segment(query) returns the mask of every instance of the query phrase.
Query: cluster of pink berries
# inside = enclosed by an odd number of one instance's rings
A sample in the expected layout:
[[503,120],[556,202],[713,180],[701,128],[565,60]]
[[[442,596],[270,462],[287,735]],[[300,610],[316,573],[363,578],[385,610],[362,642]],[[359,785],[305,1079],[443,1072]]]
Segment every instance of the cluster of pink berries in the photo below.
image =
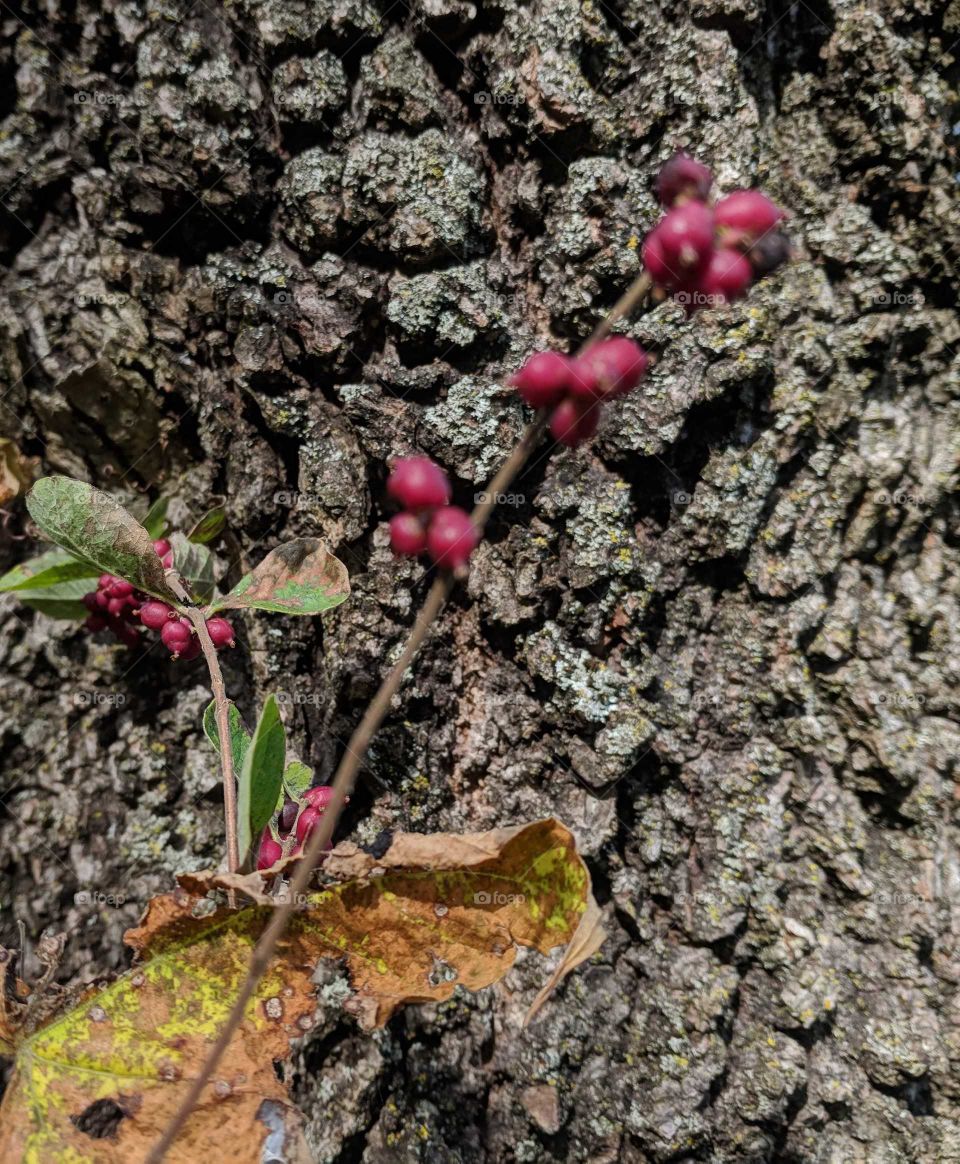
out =
[[776,269],[789,257],[790,243],[778,228],[785,214],[759,190],[737,190],[722,198],[712,208],[707,202],[713,178],[710,169],[681,151],[664,164],[657,179],[657,194],[667,213],[645,239],[642,250],[643,263],[654,283],[672,293],[691,315],[699,308],[732,301],[744,295],[755,279]]
[[[89,613],[84,627],[94,633],[109,629],[127,647],[136,647],[142,640],[136,624],[160,632],[161,640],[175,658],[190,661],[202,652],[191,621],[177,614],[172,607],[137,590],[129,581],[105,573],[99,577],[97,590],[85,594],[82,600]],[[206,627],[216,649],[234,645],[234,631],[229,621],[221,617],[206,619]],[[172,565],[172,552],[170,544],[165,538],[154,541],[154,547],[165,569]]]
[[436,566],[446,569],[456,569],[465,565],[479,540],[478,532],[467,512],[450,504],[451,490],[447,476],[442,469],[427,457],[413,456],[398,460],[394,466],[387,483],[388,494],[404,508],[390,520],[390,540],[393,551],[399,555],[415,557],[426,552]]
[[[275,839],[269,827],[262,834],[257,855],[257,869],[263,871],[271,868],[284,857],[284,848],[288,849],[288,856],[297,856],[306,845],[312,833],[319,823],[331,801],[333,792],[332,786],[316,786],[305,791],[302,803],[288,798],[279,817],[277,831],[281,841]],[[325,852],[332,848],[332,843],[328,843]]]
[[550,408],[550,431],[555,440],[569,447],[574,447],[591,438],[597,430],[601,405],[628,393],[641,381],[649,366],[649,356],[637,343],[623,336],[614,336],[593,344],[580,356],[570,356],[554,351],[536,352],[510,380],[523,399],[534,408]]

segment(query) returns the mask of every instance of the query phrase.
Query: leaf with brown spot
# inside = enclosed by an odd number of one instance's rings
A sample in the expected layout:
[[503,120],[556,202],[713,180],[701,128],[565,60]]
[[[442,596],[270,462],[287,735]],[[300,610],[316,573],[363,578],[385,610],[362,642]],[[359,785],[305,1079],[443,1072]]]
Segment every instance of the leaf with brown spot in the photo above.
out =
[[[274,1071],[273,1061],[287,1056],[290,1042],[310,1027],[316,1003],[312,977],[319,958],[343,959],[354,991],[344,1006],[366,1027],[380,1026],[404,1003],[447,999],[458,984],[475,991],[500,979],[513,963],[518,945],[545,952],[570,942],[594,909],[588,874],[568,830],[552,819],[472,836],[398,836],[380,859],[345,845],[329,855],[329,868],[355,870],[350,880],[332,883],[308,898],[274,956],[216,1074],[168,1158],[173,1164],[201,1159],[260,1162],[268,1135],[272,1148],[285,1137],[282,1159],[292,1159],[303,1151],[297,1115]],[[138,1164],[181,1103],[190,1079],[205,1058],[241,986],[254,945],[274,908],[260,903],[235,912],[201,895],[225,883],[220,875],[194,874],[175,892],[152,899],[140,925],[125,936],[139,957],[132,970],[18,1043],[15,1074],[0,1108],[0,1157],[3,1161],[68,1160],[73,1164]]]
[[146,592],[174,604],[178,601],[166,582],[162,562],[153,547],[153,540],[147,530],[111,496],[86,483],[62,476],[40,478],[27,496],[27,507],[35,523],[46,537],[76,557],[97,567],[100,571],[120,576]]
[[247,575],[225,596],[214,601],[209,608],[210,613],[220,610],[254,608],[293,615],[315,615],[340,604],[349,596],[350,590],[346,568],[318,539],[304,538],[285,543],[273,550],[251,573]]

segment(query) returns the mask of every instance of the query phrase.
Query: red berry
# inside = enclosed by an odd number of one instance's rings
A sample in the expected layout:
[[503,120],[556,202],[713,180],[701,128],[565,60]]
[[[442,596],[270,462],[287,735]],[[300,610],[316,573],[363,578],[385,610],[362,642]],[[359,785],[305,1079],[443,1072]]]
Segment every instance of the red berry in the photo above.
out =
[[126,610],[128,605],[127,600],[122,598],[109,598],[107,605],[107,612],[111,617],[118,618],[122,616]]
[[789,239],[779,231],[770,231],[754,242],[747,252],[749,260],[757,276],[770,273],[787,261],[790,256],[791,250]]
[[257,856],[257,869],[261,871],[272,868],[283,856],[283,848],[272,836],[268,828],[262,835]]
[[454,506],[448,506],[437,511],[431,520],[427,535],[428,551],[434,563],[446,569],[456,569],[465,565],[479,540],[479,534],[470,517],[464,510]]
[[128,624],[121,622],[115,622],[110,626],[116,636],[123,644],[129,648],[135,647],[139,645],[141,640],[140,636],[136,629]]
[[557,404],[569,387],[571,361],[569,357],[558,352],[550,351],[542,351],[530,356],[520,371],[511,378],[510,383],[516,387],[521,398],[533,408],[540,408]]
[[[304,800],[310,805],[322,811],[328,807],[333,797],[333,791],[332,786],[316,786],[307,790],[304,794]],[[346,797],[345,803],[349,803],[349,797]]]
[[141,623],[149,629],[161,630],[172,618],[176,617],[172,608],[166,604],[158,601],[151,600],[146,602],[140,607],[139,616]]
[[669,208],[681,197],[703,200],[708,196],[712,182],[712,173],[708,167],[694,159],[684,151],[679,151],[664,164],[659,173],[656,183],[656,191],[662,205]]
[[90,614],[84,623],[85,628],[92,633],[97,633],[106,629],[108,625],[108,620],[100,614]]
[[405,508],[411,510],[444,506],[449,502],[451,493],[448,479],[444,471],[427,457],[414,456],[398,460],[394,466],[387,484],[387,492]]
[[166,538],[161,538],[153,541],[153,548],[158,555],[162,557],[171,551],[171,543]]
[[697,290],[706,298],[707,304],[714,302],[730,302],[744,295],[754,277],[753,269],[745,256],[737,251],[724,248],[714,253],[706,270],[700,278]]
[[299,809],[299,803],[291,799],[286,799],[280,814],[278,824],[278,829],[281,835],[286,837],[294,827]]
[[235,642],[234,631],[232,625],[227,619],[217,616],[206,621],[206,627],[214,646],[218,649],[227,646],[233,646]]
[[120,581],[115,576],[108,574],[102,574],[98,580],[98,584],[101,589],[109,590],[115,581]]
[[[612,336],[590,347],[577,361],[580,382],[591,385],[591,395],[598,399],[609,399],[628,393],[637,385],[647,371],[649,359],[645,351],[633,341],[624,336]],[[576,392],[577,396],[586,395]]]
[[706,267],[714,246],[714,215],[703,203],[692,201],[677,206],[669,211],[654,230],[662,261],[667,273],[667,278],[654,278],[666,286],[675,286],[699,273]]
[[662,286],[671,286],[675,282],[675,278],[668,265],[665,256],[661,238],[658,232],[659,227],[655,227],[647,236],[642,246],[641,251],[643,266],[655,284]]
[[129,582],[123,579],[118,578],[110,585],[109,590],[111,597],[116,598],[128,598],[134,594],[134,586]]
[[161,563],[164,569],[170,569],[173,564],[173,554],[171,550],[161,556]]
[[389,522],[391,548],[397,555],[406,556],[416,556],[426,551],[427,539],[426,530],[420,518],[414,513],[404,512],[394,516]]
[[95,596],[96,606],[99,611],[106,611],[111,600],[107,590],[100,589],[95,592]]
[[555,440],[569,447],[575,447],[592,437],[596,432],[599,423],[600,407],[596,403],[584,404],[572,398],[567,398],[554,409],[550,421],[550,431]]
[[93,614],[100,608],[97,590],[83,595],[81,600],[86,609]]
[[759,190],[737,190],[719,201],[715,208],[715,220],[717,228],[724,232],[731,232],[737,241],[744,239],[752,242],[774,228],[784,217],[783,212]]
[[165,646],[174,654],[182,654],[191,642],[191,631],[189,622],[182,618],[166,621],[161,630],[161,639]]
[[302,809],[296,823],[296,837],[301,846],[305,844],[316,825],[323,815],[320,810],[309,805]]
[[184,662],[189,662],[197,658],[201,653],[202,649],[199,641],[196,637],[192,637],[190,641],[184,649],[179,652],[179,659]]

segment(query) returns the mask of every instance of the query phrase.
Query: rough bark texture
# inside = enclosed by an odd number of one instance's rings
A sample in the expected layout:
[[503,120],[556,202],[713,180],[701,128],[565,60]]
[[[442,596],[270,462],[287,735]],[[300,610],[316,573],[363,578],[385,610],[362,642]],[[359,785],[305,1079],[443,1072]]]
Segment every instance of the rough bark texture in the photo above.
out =
[[[638,241],[656,218],[650,176],[678,143],[712,163],[722,187],[759,182],[792,212],[798,260],[736,307],[686,322],[671,304],[648,311],[628,329],[662,354],[644,390],[609,411],[597,441],[583,452],[541,455],[500,508],[465,589],[448,609],[374,749],[341,832],[369,842],[385,829],[478,829],[554,813],[579,831],[613,935],[596,961],[569,981],[532,1031],[518,1022],[547,969],[539,957],[522,958],[501,989],[407,1012],[369,1039],[338,1011],[342,980],[324,977],[325,1020],[298,1059],[295,1084],[318,1161],[954,1161],[960,1158],[960,836],[955,789],[960,532],[957,525],[958,392],[954,257],[960,242],[954,154],[957,0],[736,0],[480,3],[463,0],[234,0],[233,4],[50,1],[1,7],[0,245],[9,264],[0,299],[0,430],[44,464],[123,494],[168,492],[181,524],[223,496],[230,523],[225,557],[255,563],[283,536],[322,536],[352,571],[353,599],[321,621],[248,616],[226,677],[246,712],[279,689],[296,750],[327,776],[424,592],[423,569],[391,560],[383,526],[386,458],[419,447],[442,461],[467,504],[515,440],[524,416],[501,379],[533,345],[581,339],[638,269]],[[3,941],[66,930],[62,983],[124,966],[121,932],[177,870],[216,864],[224,847],[217,771],[198,724],[208,693],[201,665],[172,666],[157,649],[142,660],[4,601],[0,632],[3,768],[0,831]],[[8,539],[8,564],[33,549]]]

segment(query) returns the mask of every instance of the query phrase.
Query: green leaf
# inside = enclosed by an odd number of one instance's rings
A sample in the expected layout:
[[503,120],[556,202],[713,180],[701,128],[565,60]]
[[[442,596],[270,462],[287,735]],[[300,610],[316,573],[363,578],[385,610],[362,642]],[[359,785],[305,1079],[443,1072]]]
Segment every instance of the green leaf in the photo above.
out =
[[[251,737],[235,704],[230,702],[228,708],[228,720],[234,771],[237,776],[241,773],[246,755],[251,741]],[[215,701],[211,701],[203,713],[203,730],[219,755],[220,749],[219,731],[217,726]]]
[[25,605],[50,618],[62,620],[77,621],[85,620],[90,613],[79,599],[51,597],[51,591],[47,590],[36,596],[20,594],[16,595]]
[[199,544],[206,544],[215,538],[222,530],[226,522],[226,512],[221,508],[214,508],[207,512],[196,524],[188,535],[190,541]]
[[275,697],[271,694],[266,701],[241,769],[238,790],[238,837],[241,860],[245,858],[253,843],[273,816],[282,782],[285,757],[285,735]]
[[348,597],[350,590],[346,567],[316,539],[304,538],[284,543],[273,551],[227,595],[215,601],[209,610],[254,608],[294,615],[314,615],[338,605]]
[[303,794],[312,785],[313,769],[298,760],[291,760],[284,771],[282,781],[282,786],[279,792],[274,812],[278,813],[282,810],[287,797],[297,801],[302,800]]
[[[33,592],[59,586],[64,583],[79,580],[88,581],[97,579],[101,571],[89,563],[81,561],[64,550],[57,548],[48,551],[26,562],[18,564],[0,578],[0,592],[21,591]],[[95,587],[89,585],[80,593],[84,593]]]
[[82,620],[89,613],[81,602],[82,596],[96,588],[96,582],[101,572],[92,564],[80,561],[62,549],[57,548],[16,566],[0,579],[0,592],[12,592],[20,601],[48,617],[57,619]]
[[99,571],[117,575],[133,583],[136,587],[168,602],[178,603],[166,581],[162,564],[152,545],[153,540],[147,530],[112,497],[88,484],[62,476],[40,478],[27,496],[27,507],[33,520],[45,536],[77,557],[97,567]]
[[143,520],[142,524],[152,538],[157,540],[161,537],[166,526],[166,522],[169,499],[161,496],[150,506]]
[[183,580],[189,593],[199,601],[207,602],[212,598],[215,591],[214,576],[214,564],[211,552],[204,546],[192,543],[181,532],[174,532],[169,538],[173,554],[173,564]]

